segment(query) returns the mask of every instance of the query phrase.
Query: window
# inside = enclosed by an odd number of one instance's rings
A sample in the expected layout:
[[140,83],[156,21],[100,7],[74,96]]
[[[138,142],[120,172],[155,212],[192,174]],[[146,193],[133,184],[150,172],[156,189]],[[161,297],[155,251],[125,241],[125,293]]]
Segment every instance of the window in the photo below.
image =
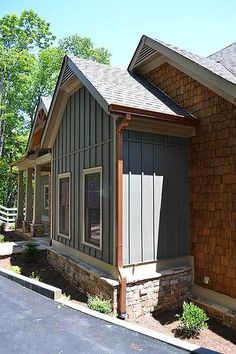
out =
[[101,249],[102,245],[102,191],[102,168],[101,167],[97,168],[94,168],[84,171],[83,186],[83,191],[84,201],[83,199],[84,207],[84,242],[94,247]]
[[44,188],[44,209],[49,209],[49,185],[45,185]]
[[58,233],[60,236],[69,237],[70,235],[70,173],[64,173],[66,174],[62,174],[58,175]]

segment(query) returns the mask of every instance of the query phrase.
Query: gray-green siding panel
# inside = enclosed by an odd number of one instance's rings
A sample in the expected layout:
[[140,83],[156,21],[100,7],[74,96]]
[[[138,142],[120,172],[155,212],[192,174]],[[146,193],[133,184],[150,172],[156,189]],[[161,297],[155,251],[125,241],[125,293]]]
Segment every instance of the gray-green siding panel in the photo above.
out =
[[[58,236],[56,227],[53,230],[53,238],[63,243],[80,251],[109,263],[113,264],[113,232],[114,228],[113,221],[113,172],[111,172],[114,166],[113,161],[113,131],[111,128],[110,118],[103,110],[87,90],[83,86],[79,91],[75,93],[69,98],[62,120],[53,149],[53,166],[55,177],[55,181],[52,193],[53,197],[53,213],[54,221],[56,216],[55,212],[57,203],[57,197],[56,188],[58,181],[58,174],[67,172],[71,172],[71,196],[70,209],[71,235],[70,240]],[[103,247],[101,251],[89,246],[83,244],[82,239],[82,220],[81,216],[82,190],[82,170],[88,168],[97,166],[102,166],[103,180]]]
[[49,185],[49,177],[48,175],[44,175],[43,177],[42,175],[41,182],[41,212],[42,216],[48,217],[49,213],[48,209],[45,209],[44,206],[44,187],[45,185]]
[[124,187],[123,191],[124,201],[124,223],[123,227],[124,241],[124,260],[125,264],[129,264],[166,258],[188,255],[189,240],[188,229],[188,139],[130,131],[126,131],[124,135],[123,155],[124,163],[124,172],[123,179]]

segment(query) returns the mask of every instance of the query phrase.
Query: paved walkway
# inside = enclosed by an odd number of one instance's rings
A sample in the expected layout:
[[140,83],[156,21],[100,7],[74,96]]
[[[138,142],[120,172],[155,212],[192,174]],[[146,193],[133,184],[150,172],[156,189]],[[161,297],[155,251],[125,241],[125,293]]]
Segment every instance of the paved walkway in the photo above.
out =
[[61,306],[57,303],[33,292],[7,279],[0,276],[0,354],[54,354],[95,353],[93,354],[112,353],[122,354],[131,353],[167,353],[171,354],[186,353],[186,351],[174,347],[170,345],[135,332],[79,312],[69,308]]

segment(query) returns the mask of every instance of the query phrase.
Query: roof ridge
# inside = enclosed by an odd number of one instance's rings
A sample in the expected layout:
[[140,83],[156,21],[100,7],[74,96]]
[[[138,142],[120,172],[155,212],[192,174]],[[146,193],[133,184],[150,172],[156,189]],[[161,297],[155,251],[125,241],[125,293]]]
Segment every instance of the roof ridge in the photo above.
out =
[[[236,78],[235,74],[233,73],[226,67],[220,63],[209,57],[205,57],[182,48],[174,45],[172,44],[165,43],[165,42],[153,37],[150,37],[146,36],[146,38],[148,38],[173,51],[174,51],[180,55],[184,56],[189,60],[193,62],[199,66],[211,71],[211,67],[208,67],[214,64],[215,68],[219,70],[223,70],[226,74],[231,76],[232,74],[232,79],[229,78],[224,75],[224,76],[220,75],[220,73],[214,72],[214,74],[215,74],[222,77],[226,80],[230,81],[234,80],[233,83],[236,84],[235,80]],[[204,61],[205,63],[207,65],[204,65]],[[195,59],[200,59],[198,60]],[[201,62],[198,61],[200,60]]]
[[87,62],[98,65],[103,66],[107,68],[117,69],[126,71],[127,70],[126,68],[122,68],[117,66],[114,66],[110,64],[106,64],[95,61],[97,60],[89,59],[85,59],[78,56],[71,55],[67,55],[67,57],[73,61],[73,59],[78,59],[82,61]]
[[206,57],[209,58],[214,55],[226,49],[227,48],[228,48],[233,45],[236,44],[236,42],[234,42],[226,46],[221,49],[220,49],[217,51],[213,53]]

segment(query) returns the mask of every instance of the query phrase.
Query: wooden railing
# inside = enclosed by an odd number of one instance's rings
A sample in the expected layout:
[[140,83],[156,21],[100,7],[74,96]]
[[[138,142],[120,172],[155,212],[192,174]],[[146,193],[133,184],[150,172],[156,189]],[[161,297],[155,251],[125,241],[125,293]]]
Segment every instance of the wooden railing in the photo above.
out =
[[1,205],[0,206],[0,222],[2,221],[4,223],[14,223],[17,215],[17,208],[7,208]]

